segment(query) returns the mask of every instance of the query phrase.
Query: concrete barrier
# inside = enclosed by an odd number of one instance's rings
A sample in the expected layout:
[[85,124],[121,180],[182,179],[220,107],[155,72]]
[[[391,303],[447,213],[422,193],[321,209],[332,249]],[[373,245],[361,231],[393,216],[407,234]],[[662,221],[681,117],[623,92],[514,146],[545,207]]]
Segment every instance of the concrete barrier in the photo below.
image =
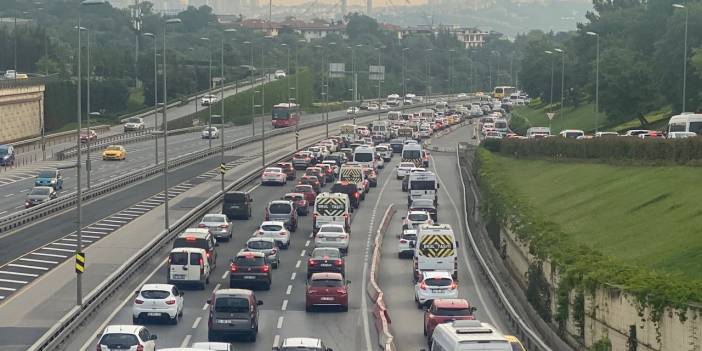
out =
[[394,344],[393,337],[389,329],[390,320],[388,311],[384,302],[382,289],[378,286],[378,267],[381,257],[382,243],[384,235],[390,223],[390,220],[395,212],[394,204],[390,204],[386,210],[373,242],[374,244],[369,277],[369,288],[367,292],[374,304],[373,313],[376,328],[378,335],[379,344],[384,351],[395,351],[396,347]]

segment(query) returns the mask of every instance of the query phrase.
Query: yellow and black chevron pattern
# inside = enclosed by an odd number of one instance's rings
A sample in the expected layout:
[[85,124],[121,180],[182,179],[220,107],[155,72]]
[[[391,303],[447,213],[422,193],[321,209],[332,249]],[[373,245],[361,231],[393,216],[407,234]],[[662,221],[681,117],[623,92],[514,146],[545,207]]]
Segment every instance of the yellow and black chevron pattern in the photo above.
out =
[[346,211],[346,205],[344,199],[340,197],[324,197],[316,200],[317,213],[321,216],[342,216]]
[[440,258],[454,256],[455,254],[453,241],[453,237],[448,235],[427,235],[422,237],[419,246],[420,253],[425,257]]
[[401,162],[411,162],[418,168],[422,167],[423,163],[423,161],[421,158],[417,159],[413,159],[403,158],[402,157]]
[[355,183],[357,183],[363,180],[362,174],[363,172],[362,168],[358,167],[359,168],[345,168],[347,169],[342,168],[340,178],[341,181],[347,181]]

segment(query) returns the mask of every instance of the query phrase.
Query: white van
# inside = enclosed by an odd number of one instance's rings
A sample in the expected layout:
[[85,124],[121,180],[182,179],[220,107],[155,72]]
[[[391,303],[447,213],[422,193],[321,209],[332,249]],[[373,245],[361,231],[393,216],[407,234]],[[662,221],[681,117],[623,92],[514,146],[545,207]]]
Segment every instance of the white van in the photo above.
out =
[[457,279],[457,268],[458,264],[457,257],[457,242],[452,227],[448,224],[423,224],[418,227],[416,247],[414,255],[414,274],[415,280],[419,279],[422,271],[446,271],[452,273],[452,278]]
[[433,199],[435,207],[438,203],[438,190],[439,186],[435,173],[428,171],[418,171],[409,173],[408,188],[408,206],[410,206],[414,200],[421,199]]
[[211,267],[208,261],[206,251],[200,248],[187,247],[173,248],[168,256],[168,272],[167,283],[175,285],[199,285],[200,289],[204,290],[209,281],[211,271]]
[[493,128],[496,131],[503,134],[503,135],[508,133],[509,132],[509,128],[507,120],[503,118],[499,118],[495,120]]
[[474,350],[487,351],[513,351],[512,347],[509,342],[503,334],[490,324],[481,322],[477,320],[457,320],[437,325],[432,335],[431,342],[431,351],[470,351]]
[[584,131],[580,130],[568,129],[566,130],[562,130],[559,134],[561,137],[566,138],[577,139],[585,135]]
[[702,134],[702,114],[688,113],[683,113],[683,114],[672,116],[669,121],[667,129],[668,133],[677,132],[693,132],[698,134]]
[[316,233],[323,224],[336,224],[343,225],[347,233],[351,231],[351,222],[349,213],[351,210],[350,200],[347,194],[341,193],[334,193],[325,192],[318,194],[315,200],[313,215],[313,232]]
[[401,111],[389,111],[387,114],[387,119],[390,121],[397,121],[402,120],[402,115]]
[[528,128],[526,133],[526,137],[530,139],[541,138],[549,137],[551,132],[549,127],[530,127],[532,128]]
[[429,109],[424,109],[426,110],[421,110],[419,114],[419,118],[423,118],[426,120],[433,120],[435,115],[435,113],[433,110]]
[[354,151],[353,157],[353,161],[358,163],[363,166],[366,166],[376,171],[376,164],[375,160],[376,158],[375,151],[373,147],[368,145],[362,145],[357,147]]
[[423,163],[422,152],[422,146],[417,143],[412,143],[408,144],[404,144],[401,155],[401,162],[410,162],[414,163],[416,167],[422,167]]

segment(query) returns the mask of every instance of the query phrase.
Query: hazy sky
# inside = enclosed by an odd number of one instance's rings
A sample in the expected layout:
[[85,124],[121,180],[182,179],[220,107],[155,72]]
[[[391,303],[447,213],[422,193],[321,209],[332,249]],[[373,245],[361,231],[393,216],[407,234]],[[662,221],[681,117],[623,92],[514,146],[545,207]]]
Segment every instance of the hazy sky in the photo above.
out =
[[[389,6],[393,3],[395,6],[408,5],[406,4],[415,5],[426,4],[426,0],[373,0],[374,6]],[[273,0],[274,4],[278,3],[279,4],[294,5],[298,4],[309,3],[311,0]],[[350,6],[365,6],[366,2],[365,0],[347,0],[347,4]],[[330,4],[340,2],[339,0],[317,0],[321,3],[326,3]]]

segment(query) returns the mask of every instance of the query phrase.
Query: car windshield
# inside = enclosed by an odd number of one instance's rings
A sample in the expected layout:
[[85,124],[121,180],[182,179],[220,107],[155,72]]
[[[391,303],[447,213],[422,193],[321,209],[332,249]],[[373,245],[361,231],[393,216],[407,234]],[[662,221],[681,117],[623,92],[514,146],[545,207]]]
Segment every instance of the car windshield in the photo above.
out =
[[224,200],[226,202],[243,202],[245,199],[245,194],[241,193],[227,193],[226,195],[225,193]]
[[138,118],[129,118],[128,121],[128,123],[141,123],[141,120]]
[[35,188],[28,194],[31,195],[48,195],[50,194],[50,190],[49,188],[45,188],[41,187],[43,188]]
[[262,225],[261,228],[262,231],[280,231],[284,228],[280,225],[268,224],[270,225]]
[[470,316],[474,313],[472,313],[472,309],[468,308],[436,308],[436,310],[431,313],[437,316]]
[[55,176],[55,172],[51,171],[43,171],[38,174],[38,178],[54,178]]
[[170,264],[175,265],[186,265],[188,260],[188,253],[182,252],[174,252],[176,253],[171,253],[169,258]]
[[401,235],[401,239],[409,240],[414,241],[416,241],[417,237],[417,235],[415,234],[408,234],[404,233]]
[[242,266],[260,266],[265,264],[265,258],[263,257],[256,256],[252,255],[250,256],[246,255],[248,256],[237,256],[234,263],[237,265]]
[[286,195],[285,198],[286,200],[295,201],[299,201],[304,199],[304,196],[302,195]]
[[435,183],[433,180],[429,180],[419,181],[415,180],[410,182],[410,186],[411,190],[435,190]]
[[122,149],[118,146],[109,146],[108,148],[107,146],[107,150],[116,151],[118,151]]
[[325,248],[318,248],[313,250],[312,257],[320,259],[328,258],[332,259],[339,258],[341,257],[340,252],[338,249]]
[[0,148],[0,156],[3,156],[8,155],[8,149],[6,148]]
[[447,286],[451,285],[452,281],[451,279],[447,278],[428,278],[424,280],[425,285],[436,286]]
[[292,210],[289,204],[285,203],[274,203],[269,206],[269,213],[274,214],[289,214]]
[[203,218],[202,222],[209,222],[222,223],[226,222],[224,216],[212,215],[207,215]]
[[336,193],[343,193],[347,194],[352,193],[356,191],[355,185],[349,184],[345,185],[341,184],[334,184],[331,190],[331,192]]
[[402,158],[407,159],[416,159],[421,158],[421,152],[418,150],[404,150],[402,154]]
[[214,308],[215,312],[236,313],[240,313],[249,312],[249,302],[246,298],[228,297],[220,297],[215,300]]
[[299,192],[303,193],[307,192],[311,192],[312,190],[310,186],[297,186],[294,188],[295,192]]
[[412,221],[425,221],[429,218],[428,217],[426,213],[411,213],[410,215],[409,213],[408,219]]
[[316,287],[342,287],[343,285],[341,281],[342,280],[332,279],[316,279],[311,281],[311,286]]
[[138,345],[138,341],[136,336],[132,334],[118,333],[104,334],[100,341],[100,345],[104,345],[111,349],[128,349],[132,346]]
[[354,161],[359,162],[371,162],[373,159],[373,153],[369,152],[362,152],[354,154]]
[[169,291],[159,290],[142,290],[141,292],[141,296],[146,299],[164,299],[170,296],[170,292]]
[[248,248],[250,249],[259,250],[272,249],[274,245],[272,241],[259,240],[255,240],[247,243]]
[[333,233],[343,233],[344,231],[343,227],[337,226],[322,226],[319,230],[320,232]]
[[274,167],[270,167],[265,169],[265,172],[277,173],[281,173],[283,169]]

